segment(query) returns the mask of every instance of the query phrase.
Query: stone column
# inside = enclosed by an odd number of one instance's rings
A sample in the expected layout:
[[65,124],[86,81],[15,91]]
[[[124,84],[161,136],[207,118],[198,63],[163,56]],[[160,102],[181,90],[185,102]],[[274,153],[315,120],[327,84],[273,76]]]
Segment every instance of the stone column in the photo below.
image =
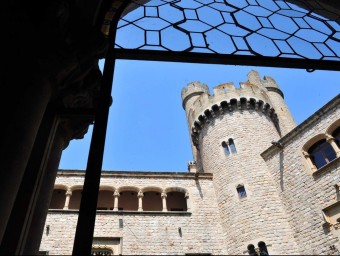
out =
[[142,191],[139,191],[137,195],[138,199],[138,211],[143,211],[142,204],[142,199],[144,195]]
[[118,205],[120,194],[116,189],[113,194],[114,200],[114,206],[113,211],[118,211]]
[[333,137],[329,135],[327,135],[326,139],[329,144],[331,145],[335,152],[337,157],[340,157],[340,150],[334,138],[335,137]]
[[166,192],[163,191],[161,194],[162,201],[162,205],[163,207],[162,211],[165,212],[167,211],[167,204],[166,200],[167,196]]
[[189,192],[186,192],[184,196],[186,198],[187,208],[188,213],[190,210],[191,210],[189,198]]
[[69,205],[70,199],[72,195],[72,190],[70,189],[68,189],[65,194],[66,195],[65,204],[63,210],[67,210],[69,209]]

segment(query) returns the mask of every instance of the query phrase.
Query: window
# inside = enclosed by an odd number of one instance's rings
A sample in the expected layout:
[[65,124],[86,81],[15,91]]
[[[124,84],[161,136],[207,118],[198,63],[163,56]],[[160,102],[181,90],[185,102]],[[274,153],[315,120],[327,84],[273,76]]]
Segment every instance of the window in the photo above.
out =
[[312,162],[317,168],[318,169],[322,167],[328,163],[336,158],[336,154],[333,148],[326,140],[327,139],[324,139],[320,140],[314,144],[309,148],[308,153],[310,156]]
[[224,149],[225,154],[228,156],[230,155],[230,151],[228,146],[226,142],[223,141],[222,144],[222,146]]
[[236,188],[239,198],[246,198],[247,196],[245,188],[243,185],[238,185]]
[[232,154],[236,153],[237,152],[236,149],[233,139],[230,139],[228,140],[230,149]]
[[332,134],[332,136],[335,140],[336,143],[339,148],[340,148],[340,127],[338,127]]
[[228,142],[223,141],[222,144],[222,146],[226,155],[229,156],[230,154],[234,154],[237,153],[236,147],[234,142],[232,138],[228,139]]

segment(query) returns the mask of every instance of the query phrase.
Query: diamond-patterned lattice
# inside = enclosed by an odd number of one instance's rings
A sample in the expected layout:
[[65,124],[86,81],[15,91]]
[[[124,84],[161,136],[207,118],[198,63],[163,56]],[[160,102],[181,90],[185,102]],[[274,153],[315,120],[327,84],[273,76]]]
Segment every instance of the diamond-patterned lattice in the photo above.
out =
[[313,0],[297,0],[291,1],[273,0],[152,0],[142,4],[136,0],[131,3],[134,7],[130,13],[120,19],[118,26],[115,47],[123,49],[142,49],[164,51],[180,51],[219,54],[244,55],[280,57],[321,60],[340,60],[340,26],[336,21],[340,19],[337,14],[323,8],[320,4]]

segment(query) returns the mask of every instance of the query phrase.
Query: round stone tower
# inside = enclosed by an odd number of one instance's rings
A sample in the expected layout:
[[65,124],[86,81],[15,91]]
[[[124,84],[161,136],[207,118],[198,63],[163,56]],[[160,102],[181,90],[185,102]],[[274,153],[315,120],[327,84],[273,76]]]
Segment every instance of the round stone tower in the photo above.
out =
[[[280,138],[279,121],[271,102],[266,87],[248,82],[240,83],[240,88],[236,88],[232,83],[222,84],[213,88],[214,94],[210,95],[206,87],[193,97],[188,105],[188,98],[184,96],[183,104],[187,113],[187,117],[191,135],[192,143],[203,170],[212,173],[216,198],[219,208],[221,220],[224,231],[224,241],[229,253],[237,255],[242,254],[247,254],[247,245],[254,244],[256,248],[259,241],[266,242],[269,254],[293,254],[299,253],[280,198],[278,189],[260,154]],[[186,91],[182,91],[182,97],[184,92],[189,92],[189,86]]]
[[248,75],[248,81],[253,84],[267,88],[267,94],[271,102],[273,107],[275,110],[279,120],[279,128],[281,136],[283,136],[289,132],[296,127],[296,123],[288,108],[288,107],[284,100],[284,95],[283,93],[274,79],[268,76],[264,76],[264,79],[262,80],[259,75],[257,71],[251,71]]
[[[187,88],[183,88],[181,93],[182,101],[182,105],[186,113],[187,120],[188,120],[192,120],[193,116],[193,110],[194,112],[193,103],[203,94],[208,94],[209,96],[209,90],[208,86],[199,82],[193,82],[188,84],[187,83]],[[199,173],[203,171],[201,163],[200,155],[198,151],[197,147],[195,147],[191,136],[191,141],[193,156],[195,162],[195,167]],[[190,125],[190,121],[188,123],[189,129],[189,133],[191,129]]]

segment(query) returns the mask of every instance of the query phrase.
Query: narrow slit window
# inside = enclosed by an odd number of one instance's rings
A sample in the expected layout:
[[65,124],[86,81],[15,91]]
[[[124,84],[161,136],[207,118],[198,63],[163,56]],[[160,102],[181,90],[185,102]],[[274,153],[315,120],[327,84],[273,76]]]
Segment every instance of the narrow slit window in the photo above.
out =
[[237,189],[237,191],[239,198],[246,198],[247,196],[247,194],[244,186],[242,185],[238,185],[236,189]]
[[230,154],[229,146],[228,146],[226,142],[223,141],[222,144],[222,146],[226,155],[229,156]]
[[233,154],[237,152],[236,149],[233,139],[230,139],[228,140],[231,153]]

